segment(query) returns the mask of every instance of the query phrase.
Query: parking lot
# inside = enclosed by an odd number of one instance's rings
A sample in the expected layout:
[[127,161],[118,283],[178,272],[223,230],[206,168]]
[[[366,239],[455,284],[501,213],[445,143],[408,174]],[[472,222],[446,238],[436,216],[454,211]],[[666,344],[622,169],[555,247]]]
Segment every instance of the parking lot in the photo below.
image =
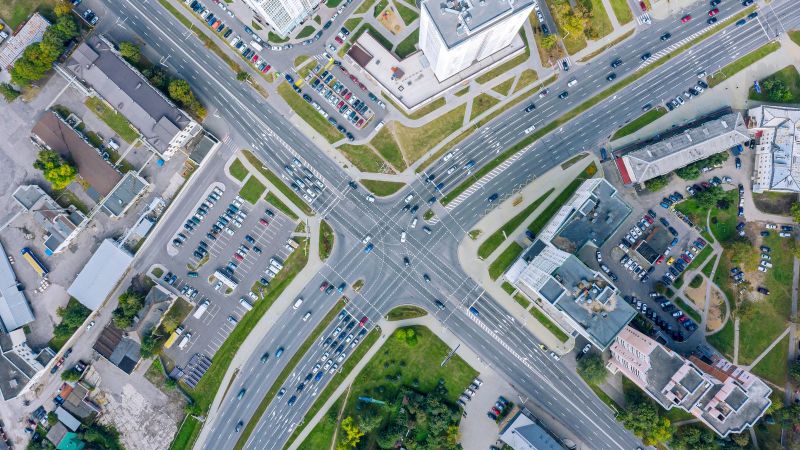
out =
[[261,297],[260,289],[251,293],[252,286],[264,286],[282,268],[282,264],[295,248],[290,237],[297,223],[284,215],[267,207],[266,203],[260,200],[255,206],[240,199],[235,185],[228,186],[218,182],[210,185],[196,203],[191,216],[187,217],[179,229],[174,230],[173,238],[167,246],[168,255],[172,256],[158,282],[197,305],[195,312],[184,321],[184,336],[190,336],[186,341],[182,337],[166,351],[178,366],[183,366],[195,352],[212,358],[238,322]]

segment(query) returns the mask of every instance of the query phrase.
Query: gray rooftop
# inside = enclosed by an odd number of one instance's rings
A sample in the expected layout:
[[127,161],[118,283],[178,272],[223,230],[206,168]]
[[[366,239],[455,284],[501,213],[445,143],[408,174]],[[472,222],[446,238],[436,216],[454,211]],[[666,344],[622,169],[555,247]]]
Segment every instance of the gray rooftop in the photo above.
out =
[[769,190],[789,192],[800,192],[800,145],[798,141],[800,137],[800,128],[796,125],[800,120],[800,109],[766,105],[762,105],[747,111],[750,121],[749,125],[753,128],[762,128],[755,133],[757,140],[756,159],[753,191],[758,192]]
[[34,320],[34,315],[26,298],[17,281],[15,273],[1,242],[0,245],[0,323],[0,327],[7,332],[17,329]]
[[533,5],[533,0],[449,0],[445,1],[437,0],[427,0],[422,2],[421,7],[426,9],[440,35],[447,46],[451,48],[498,23],[510,15]]
[[689,164],[726,150],[749,140],[748,132],[741,114],[733,113],[709,121],[676,135],[627,154],[622,157],[618,167],[622,173],[622,180],[641,183],[650,179],[666,174]]
[[564,448],[557,440],[536,422],[532,420],[521,411],[519,411],[514,419],[509,422],[505,429],[501,430],[500,439],[515,450],[560,450]]
[[105,239],[80,272],[66,292],[93,311],[98,309],[111,293],[118,282],[127,270],[133,258],[131,254],[116,245],[113,241]]
[[60,423],[64,424],[65,427],[71,431],[75,431],[79,428],[81,424],[79,420],[66,410],[60,406],[55,410],[55,414],[56,414]]
[[97,37],[92,37],[76,49],[66,64],[66,68],[94,89],[97,93],[130,121],[144,136],[153,147],[162,152],[166,151],[170,142],[178,132],[186,127],[192,121],[186,114],[154,88],[140,73],[129,65],[113,51],[105,41]]
[[103,202],[103,209],[109,214],[114,217],[119,217],[144,190],[149,184],[133,171],[127,173]]

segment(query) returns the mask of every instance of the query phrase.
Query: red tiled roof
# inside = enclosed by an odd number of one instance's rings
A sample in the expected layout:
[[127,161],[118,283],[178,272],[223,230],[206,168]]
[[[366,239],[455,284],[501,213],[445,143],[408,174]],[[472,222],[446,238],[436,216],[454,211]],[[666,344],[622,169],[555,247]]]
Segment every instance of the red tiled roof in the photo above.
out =
[[631,184],[631,179],[626,169],[623,161],[622,158],[618,157],[615,160],[616,165],[619,171],[622,178],[624,184],[627,185]]

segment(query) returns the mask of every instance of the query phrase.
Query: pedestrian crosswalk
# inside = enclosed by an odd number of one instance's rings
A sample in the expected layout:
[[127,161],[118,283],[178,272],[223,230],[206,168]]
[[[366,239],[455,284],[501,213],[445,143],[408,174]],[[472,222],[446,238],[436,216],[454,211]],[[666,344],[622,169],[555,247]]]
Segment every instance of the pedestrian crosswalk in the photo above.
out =
[[646,12],[636,17],[636,20],[638,24],[650,24],[652,20],[651,16],[647,13]]
[[702,29],[683,39],[678,41],[654,54],[649,58],[641,64],[640,68],[644,68],[678,48],[691,41],[703,34],[711,27],[718,25],[716,23]]

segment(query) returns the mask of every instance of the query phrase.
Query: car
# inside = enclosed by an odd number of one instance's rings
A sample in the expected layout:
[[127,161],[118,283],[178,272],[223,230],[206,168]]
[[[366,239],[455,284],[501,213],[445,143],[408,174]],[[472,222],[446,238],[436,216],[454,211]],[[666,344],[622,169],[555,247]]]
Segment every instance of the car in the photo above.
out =
[[423,277],[424,281],[429,283],[431,280],[428,274],[427,273],[423,273]]
[[241,420],[239,421],[238,421],[235,427],[235,432],[240,432],[243,426],[243,421]]
[[646,61],[652,56],[651,53],[647,52],[643,54],[642,54],[640,58],[642,61]]
[[487,417],[495,421],[499,420],[498,419],[498,416],[491,411],[488,411],[487,413]]
[[767,288],[763,287],[758,287],[756,291],[764,295],[769,295],[770,293],[770,292]]
[[566,58],[561,61],[561,65],[564,71],[569,71],[569,64]]
[[560,99],[564,99],[568,97],[568,95],[569,95],[567,91],[564,91],[558,96]]
[[368,322],[368,317],[364,315],[358,323],[359,328],[360,327],[364,327],[367,322]]
[[321,291],[319,292],[324,292],[330,285],[331,284],[327,281],[323,281],[320,286],[319,290]]
[[622,60],[620,59],[614,59],[616,60],[612,61],[611,66],[612,68],[616,68],[620,66],[622,64]]
[[708,11],[708,16],[712,17],[718,14],[719,13],[719,9],[718,8],[714,8]]
[[665,41],[671,38],[671,33],[668,32],[661,35],[660,39],[661,41]]
[[535,104],[531,103],[523,110],[527,113],[530,112],[537,108],[536,107]]
[[298,396],[294,395],[288,400],[287,405],[289,406],[293,406],[295,403],[297,399],[297,397]]
[[741,167],[741,159],[738,157],[736,157],[735,160],[735,167],[736,169],[740,169]]
[[237,396],[237,400],[241,400],[244,396],[246,392],[246,388],[242,388],[239,392]]
[[735,26],[742,26],[746,24],[747,22],[747,20],[745,19],[739,19],[735,24]]
[[718,18],[716,17],[711,17],[705,22],[710,25],[716,23],[718,20]]
[[692,16],[688,14],[687,14],[680,19],[681,23],[688,23],[692,18]]
[[91,329],[95,324],[95,321],[94,320],[92,321],[87,325],[86,329],[87,331]]
[[486,198],[489,203],[493,203],[495,201],[499,198],[499,194],[495,193]]
[[644,1],[640,1],[639,3],[640,9],[644,12],[648,11],[647,10],[647,6]]
[[591,344],[589,344],[587,343],[583,348],[581,351],[581,354],[586,354],[591,348]]
[[751,20],[757,17],[758,16],[758,12],[751,12],[746,18]]
[[337,289],[338,293],[343,293],[347,285],[345,284],[347,283],[342,282],[338,287]]
[[606,78],[607,81],[613,81],[617,77],[616,73],[610,73]]

